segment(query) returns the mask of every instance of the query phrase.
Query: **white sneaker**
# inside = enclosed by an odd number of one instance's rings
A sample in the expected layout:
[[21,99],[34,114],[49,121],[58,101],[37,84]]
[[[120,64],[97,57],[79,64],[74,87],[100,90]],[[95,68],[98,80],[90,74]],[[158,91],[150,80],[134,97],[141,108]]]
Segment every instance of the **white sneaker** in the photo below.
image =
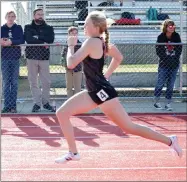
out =
[[67,154],[62,156],[62,157],[56,159],[55,162],[58,163],[65,163],[69,161],[74,161],[72,160],[76,161],[80,160],[80,155],[78,153],[75,155],[71,152],[67,153]]
[[173,109],[170,104],[167,104],[165,107],[166,110],[168,111],[172,111]]
[[157,110],[158,109],[162,110],[163,109],[160,103],[155,103],[154,106]]
[[170,146],[172,150],[174,150],[181,159],[182,155],[182,150],[178,142],[177,136],[173,135],[174,136],[170,136],[170,138],[172,142],[171,146]]

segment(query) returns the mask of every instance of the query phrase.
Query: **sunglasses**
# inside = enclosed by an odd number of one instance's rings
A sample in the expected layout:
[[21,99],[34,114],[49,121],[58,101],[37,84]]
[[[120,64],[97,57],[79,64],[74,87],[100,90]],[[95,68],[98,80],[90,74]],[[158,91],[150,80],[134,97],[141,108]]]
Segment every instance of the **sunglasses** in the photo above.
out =
[[177,27],[174,25],[169,25],[168,27],[171,29]]

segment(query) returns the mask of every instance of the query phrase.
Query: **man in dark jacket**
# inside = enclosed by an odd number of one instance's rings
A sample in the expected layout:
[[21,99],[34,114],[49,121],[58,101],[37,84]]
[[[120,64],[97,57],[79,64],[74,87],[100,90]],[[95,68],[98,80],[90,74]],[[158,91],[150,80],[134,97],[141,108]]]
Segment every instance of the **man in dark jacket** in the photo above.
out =
[[16,16],[15,12],[11,11],[6,13],[6,24],[1,27],[1,40],[0,40],[2,48],[1,49],[1,64],[3,83],[3,87],[4,105],[4,109],[3,107],[2,113],[9,113],[7,112],[16,113],[17,111],[16,104],[18,88],[19,67],[19,60],[21,56],[21,47],[16,45],[23,44],[24,42],[24,38],[23,31],[22,27],[14,22],[16,18]]
[[[80,63],[72,70],[67,68],[67,62],[66,58],[67,54],[68,46],[65,46],[62,53],[62,57],[66,59],[63,60],[65,60],[64,65],[66,69],[66,79],[67,97],[69,98],[73,96],[75,94],[81,91],[82,75],[82,64]],[[74,52],[75,52],[81,47],[81,43],[78,39],[78,28],[73,26],[68,29],[68,35],[72,36],[76,36],[77,38],[77,44],[74,48]]]
[[[42,44],[44,45],[40,46],[27,46],[25,52],[26,50],[26,55],[28,67],[28,77],[33,98],[34,102],[34,106],[33,107],[32,112],[37,112],[40,110],[41,106],[40,107],[42,101],[43,107],[43,108],[53,112],[55,112],[55,109],[49,104],[50,96],[50,86],[51,80],[50,82],[49,61],[50,53],[49,46],[45,46],[44,44],[45,44],[49,44],[54,42],[54,32],[53,27],[50,26],[46,24],[43,18],[44,14],[42,9],[36,9],[33,13],[34,18],[31,24],[26,25],[24,31],[25,41],[29,44]],[[41,82],[42,90],[39,88],[38,81],[38,73]]]
[[[162,109],[162,107],[159,101],[162,90],[164,86],[165,83],[167,87],[165,96],[166,98],[167,104],[166,102],[165,109],[169,111],[171,111],[172,110],[171,103],[173,92],[174,85],[179,67],[180,61],[180,56],[182,52],[182,45],[180,45],[181,41],[180,35],[175,31],[175,25],[173,21],[169,19],[167,19],[163,22],[162,29],[162,33],[158,36],[157,41],[157,43],[165,43],[165,45],[157,45],[156,48],[156,52],[159,58],[158,74],[158,78],[155,89],[154,94],[155,98],[155,102],[154,107],[157,109]],[[172,45],[172,43],[180,43],[177,45]]]

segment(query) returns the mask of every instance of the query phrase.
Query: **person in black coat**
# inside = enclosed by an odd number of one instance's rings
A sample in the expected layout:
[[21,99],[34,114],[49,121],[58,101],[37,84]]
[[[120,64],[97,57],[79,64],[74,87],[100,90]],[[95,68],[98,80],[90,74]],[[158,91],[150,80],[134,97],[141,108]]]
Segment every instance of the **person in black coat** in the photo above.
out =
[[[53,112],[55,112],[55,109],[49,104],[50,96],[50,80],[49,63],[50,51],[49,46],[45,46],[45,44],[50,44],[54,42],[54,32],[53,27],[48,25],[44,20],[44,14],[42,9],[36,9],[33,13],[34,18],[31,24],[26,25],[24,31],[25,41],[29,44],[43,44],[43,46],[27,46],[25,52],[26,50],[26,54],[28,69],[28,77],[33,98],[34,102],[34,106],[33,107],[32,112],[36,112],[40,111],[41,106],[40,106],[42,101],[43,107],[43,108]],[[38,73],[41,82],[42,90],[39,88],[38,81]]]
[[162,90],[164,86],[165,83],[167,88],[166,90],[166,94],[165,95],[167,102],[165,106],[165,109],[169,111],[173,110],[171,106],[171,102],[172,98],[174,85],[179,67],[180,63],[180,56],[182,52],[182,45],[172,45],[172,43],[181,43],[181,39],[180,36],[175,30],[176,27],[173,21],[169,19],[167,19],[163,22],[162,27],[162,33],[158,36],[157,41],[157,43],[166,43],[166,45],[156,45],[156,54],[157,54],[159,58],[158,73],[158,77],[154,93],[155,100],[154,107],[157,109],[162,109],[162,107],[159,101]]

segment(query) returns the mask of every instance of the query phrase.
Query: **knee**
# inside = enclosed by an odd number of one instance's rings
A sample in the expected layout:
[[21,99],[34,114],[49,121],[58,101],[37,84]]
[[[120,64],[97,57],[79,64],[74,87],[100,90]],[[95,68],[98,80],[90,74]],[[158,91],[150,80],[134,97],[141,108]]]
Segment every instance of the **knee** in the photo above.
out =
[[49,86],[51,85],[51,80],[49,79],[47,80],[46,81],[46,85]]
[[74,89],[71,87],[67,87],[66,90],[68,91],[72,91]]
[[35,81],[31,79],[29,79],[29,83],[31,87],[38,88],[38,83]]
[[42,81],[42,88],[44,89],[48,89],[46,90],[50,89],[51,81],[49,80],[44,80],[46,81]]
[[71,116],[67,113],[69,112],[63,107],[60,107],[58,110],[57,108],[56,115],[58,119],[62,119],[62,117],[64,121],[66,119],[64,118],[68,118]]
[[63,113],[61,108],[60,108],[56,110],[56,114],[57,118],[61,118],[59,117],[63,116]]
[[156,86],[158,89],[162,88],[164,84],[159,82],[156,84]]
[[5,81],[3,81],[3,87],[5,88],[10,87],[11,82],[7,80]]
[[18,86],[18,79],[13,79],[11,82],[12,86]]

